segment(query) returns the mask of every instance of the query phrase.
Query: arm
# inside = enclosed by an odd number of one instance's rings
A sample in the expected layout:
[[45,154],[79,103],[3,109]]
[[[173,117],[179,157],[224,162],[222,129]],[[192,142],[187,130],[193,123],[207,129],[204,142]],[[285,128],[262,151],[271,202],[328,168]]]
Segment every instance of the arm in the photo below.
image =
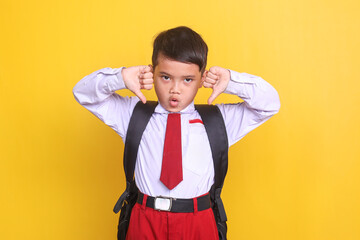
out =
[[[143,101],[147,101],[140,91],[141,88],[151,89],[152,85],[152,74],[150,71],[150,67],[140,66],[135,67],[131,67],[127,69],[123,68],[104,68],[94,72],[86,76],[77,83],[73,89],[73,93],[75,98],[78,102],[106,124],[112,128],[123,138],[125,137],[127,128],[133,109],[141,97]],[[135,97],[123,97],[114,92],[123,88],[127,88],[135,93],[139,98]],[[147,77],[151,76],[151,80],[145,79],[144,76]],[[151,84],[144,84],[144,81],[151,82]],[[147,72],[142,71],[146,68]]]
[[[268,83],[260,77],[245,73],[239,73],[231,70],[227,70],[219,67],[215,67],[215,70],[211,68],[205,79],[204,86],[213,88],[213,93],[209,99],[212,102],[222,92],[236,95],[245,101],[244,102],[233,104],[221,104],[217,105],[222,113],[226,127],[230,146],[238,141],[251,131],[262,124],[279,111],[280,105],[279,95],[275,89]],[[209,84],[210,81],[211,87]]]

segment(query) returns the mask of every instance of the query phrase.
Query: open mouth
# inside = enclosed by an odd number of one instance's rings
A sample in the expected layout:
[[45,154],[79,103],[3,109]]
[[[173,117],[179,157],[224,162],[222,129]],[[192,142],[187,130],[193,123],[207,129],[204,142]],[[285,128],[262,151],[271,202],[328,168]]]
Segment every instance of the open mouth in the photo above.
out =
[[179,103],[179,101],[177,99],[173,98],[171,100],[170,98],[170,103],[171,107],[177,107]]

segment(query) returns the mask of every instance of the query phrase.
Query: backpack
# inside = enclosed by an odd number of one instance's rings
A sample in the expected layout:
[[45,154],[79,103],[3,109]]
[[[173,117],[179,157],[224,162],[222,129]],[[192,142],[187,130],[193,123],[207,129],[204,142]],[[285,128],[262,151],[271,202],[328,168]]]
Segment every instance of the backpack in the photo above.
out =
[[[144,105],[140,100],[135,107],[130,120],[126,136],[123,161],[126,180],[126,188],[115,205],[113,210],[116,214],[121,210],[119,218],[117,240],[125,240],[130,219],[131,211],[137,200],[138,190],[134,178],[134,173],[138,149],[143,132],[155,109],[157,102],[153,101],[149,101]],[[220,196],[228,166],[228,141],[224,121],[218,107],[211,105],[199,104],[194,107],[199,112],[206,130],[210,144],[214,163],[215,177],[214,183],[210,190],[211,205],[215,218],[219,235],[219,240],[226,240],[227,227],[226,223],[227,219],[223,203]]]

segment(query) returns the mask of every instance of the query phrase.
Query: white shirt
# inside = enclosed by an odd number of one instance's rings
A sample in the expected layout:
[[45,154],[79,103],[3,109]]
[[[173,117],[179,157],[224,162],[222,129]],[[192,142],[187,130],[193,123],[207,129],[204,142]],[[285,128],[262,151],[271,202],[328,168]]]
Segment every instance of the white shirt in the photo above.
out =
[[[170,191],[160,180],[161,166],[167,118],[168,111],[158,104],[144,132],[140,143],[135,170],[135,182],[140,191],[151,196],[165,196],[177,198],[193,198],[208,192],[214,182],[214,169],[211,151],[204,125],[198,122],[190,123],[189,120],[202,119],[192,103],[181,111],[181,123],[183,174],[183,181]],[[260,77],[245,73],[240,73],[230,70],[231,78],[224,93],[234,94],[242,98],[244,102],[233,104],[219,104],[218,106],[224,119],[228,138],[229,146],[233,145],[248,133],[263,123],[280,110],[280,103],[277,91],[268,83]],[[139,100],[137,97],[122,97],[114,91],[126,88],[121,73],[121,68],[103,68],[86,76],[77,83],[73,90],[74,95],[77,101],[120,135],[125,143],[126,133],[131,115],[135,106]]]

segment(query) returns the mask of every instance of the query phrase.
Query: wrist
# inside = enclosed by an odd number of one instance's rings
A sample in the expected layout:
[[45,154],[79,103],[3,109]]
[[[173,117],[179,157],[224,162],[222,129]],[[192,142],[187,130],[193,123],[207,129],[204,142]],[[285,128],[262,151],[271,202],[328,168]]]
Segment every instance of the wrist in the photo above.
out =
[[126,78],[127,71],[128,71],[126,67],[124,67],[122,68],[120,73],[123,80]]
[[117,82],[118,89],[122,89],[127,88],[125,84],[125,81],[124,80],[126,77],[124,73],[124,70],[128,71],[126,69],[126,67],[122,67],[121,70],[116,73],[116,77],[118,81]]

